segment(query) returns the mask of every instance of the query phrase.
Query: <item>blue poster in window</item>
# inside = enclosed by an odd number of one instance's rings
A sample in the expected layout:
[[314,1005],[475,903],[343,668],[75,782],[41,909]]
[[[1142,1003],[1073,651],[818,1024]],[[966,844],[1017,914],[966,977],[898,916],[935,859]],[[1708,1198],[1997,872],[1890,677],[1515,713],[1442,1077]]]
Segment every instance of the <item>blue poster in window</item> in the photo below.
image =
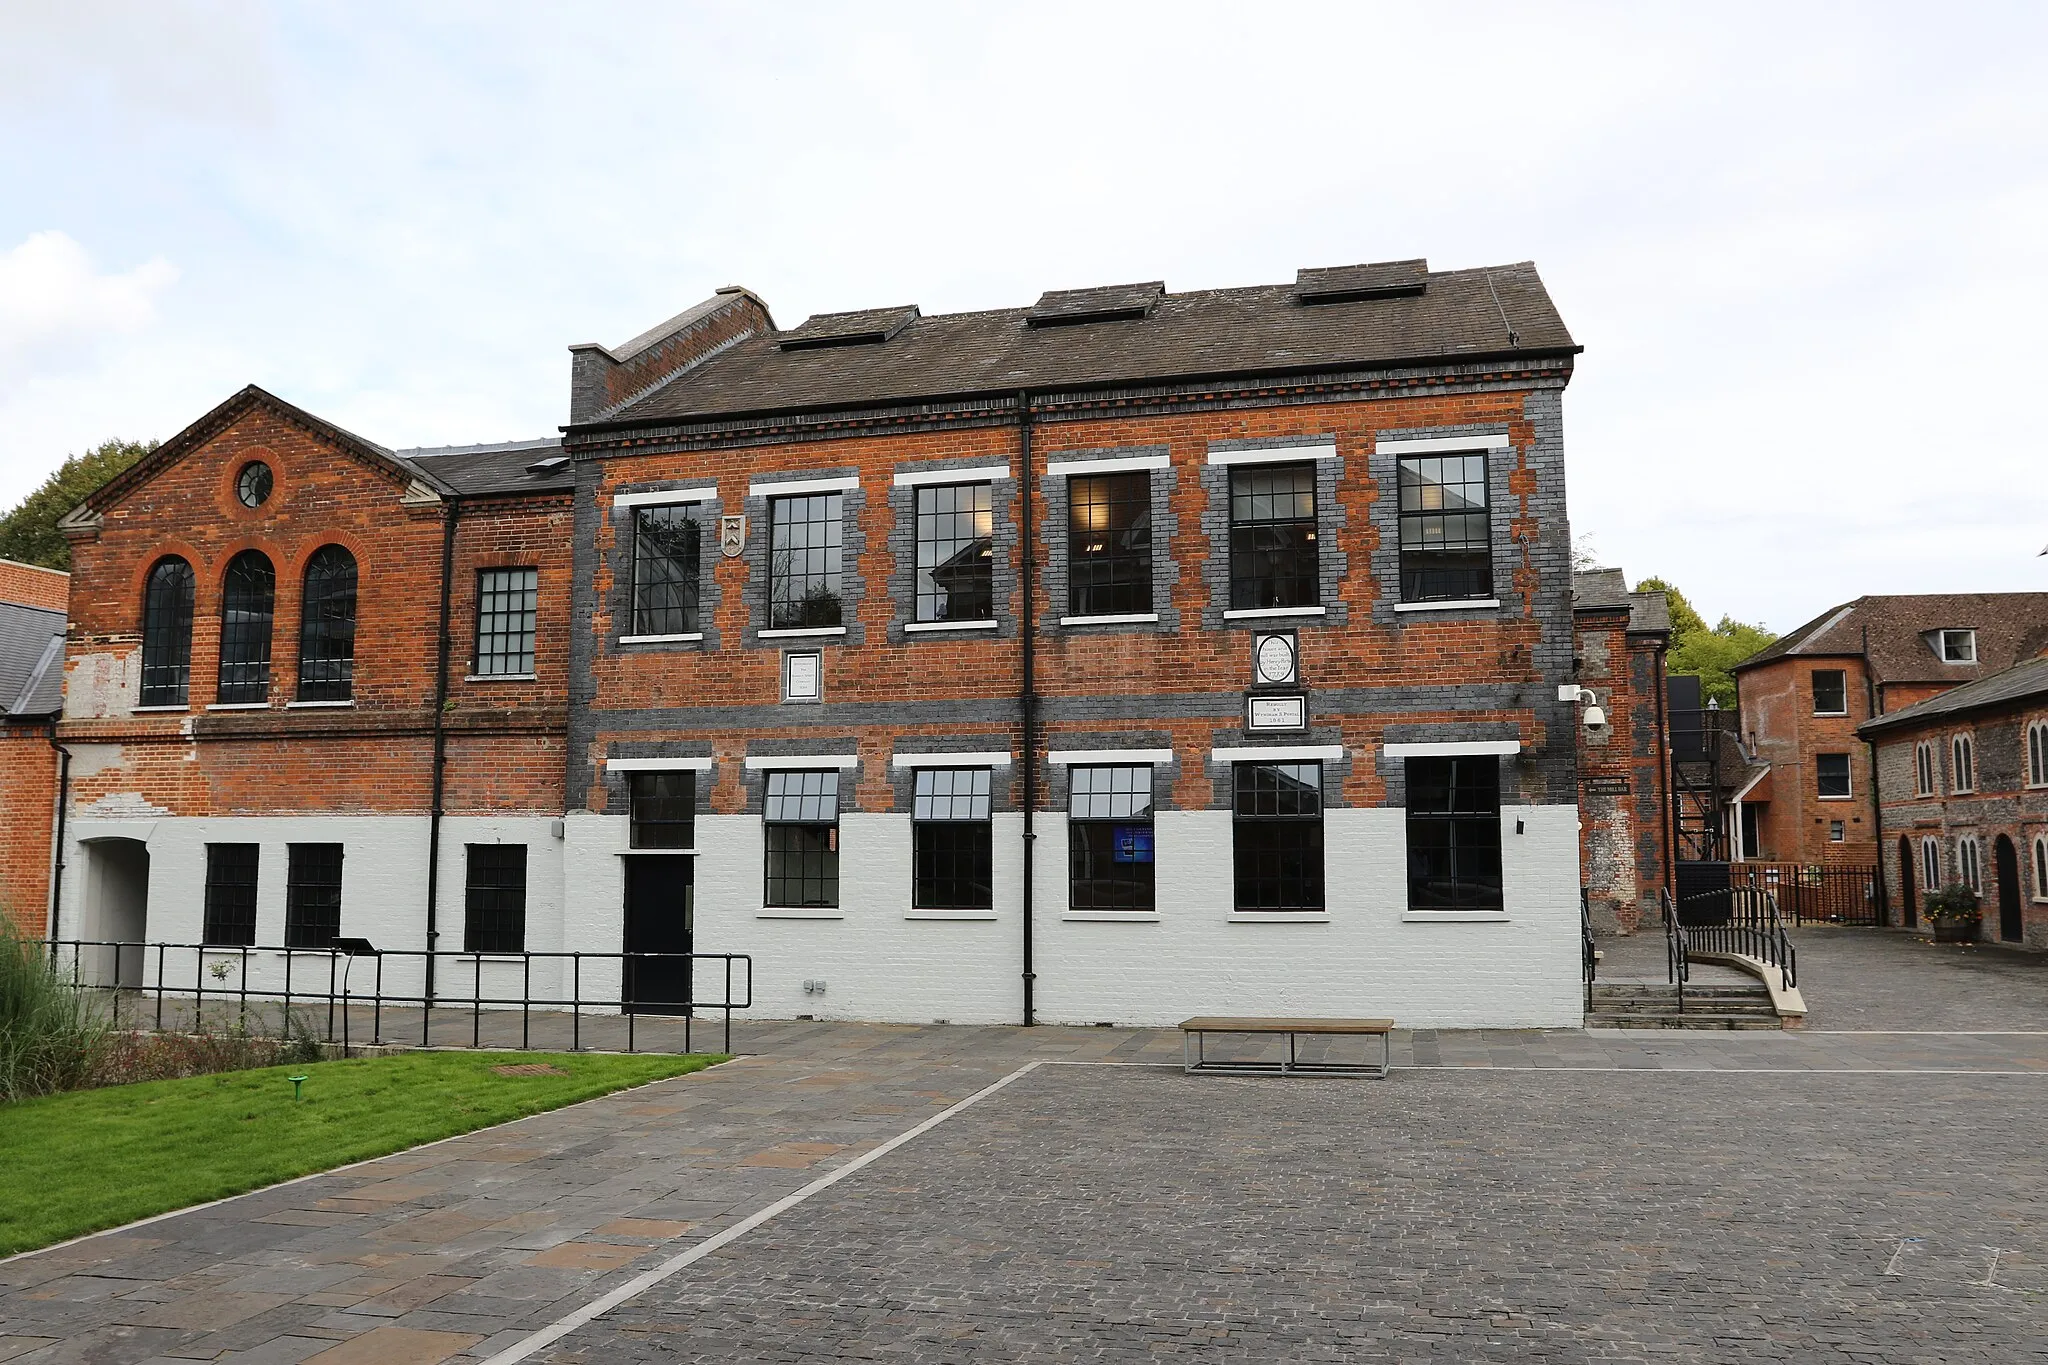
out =
[[1113,860],[1120,863],[1151,863],[1153,859],[1153,830],[1150,825],[1113,826]]

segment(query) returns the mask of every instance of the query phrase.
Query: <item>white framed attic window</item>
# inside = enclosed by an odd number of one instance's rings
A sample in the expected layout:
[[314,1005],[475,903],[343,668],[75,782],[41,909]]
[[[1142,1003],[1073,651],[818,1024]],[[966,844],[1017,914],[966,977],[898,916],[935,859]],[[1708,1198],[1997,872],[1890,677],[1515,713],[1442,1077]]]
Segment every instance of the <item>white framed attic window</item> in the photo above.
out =
[[1944,663],[1975,664],[1978,660],[1975,629],[1943,629],[1938,632],[1936,643],[1939,656]]

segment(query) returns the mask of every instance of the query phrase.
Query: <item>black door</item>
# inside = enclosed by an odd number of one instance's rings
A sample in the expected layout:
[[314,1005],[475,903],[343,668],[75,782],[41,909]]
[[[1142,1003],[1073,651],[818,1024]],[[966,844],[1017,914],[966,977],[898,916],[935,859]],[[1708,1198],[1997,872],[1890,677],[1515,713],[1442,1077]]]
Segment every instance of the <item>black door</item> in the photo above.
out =
[[1902,889],[1903,917],[1903,926],[1909,928],[1917,927],[1916,869],[1910,841],[1905,837],[1901,837],[1897,845],[1900,884]]
[[[625,949],[629,954],[687,954],[692,951],[694,858],[686,856],[642,856],[626,858]],[[688,957],[627,958],[624,983],[627,1007],[637,1013],[687,1014],[691,998],[691,975]]]
[[2021,941],[2024,935],[2020,882],[2015,846],[2009,837],[2000,834],[1995,842],[1994,851],[1996,875],[1998,886],[2000,937],[2006,941]]

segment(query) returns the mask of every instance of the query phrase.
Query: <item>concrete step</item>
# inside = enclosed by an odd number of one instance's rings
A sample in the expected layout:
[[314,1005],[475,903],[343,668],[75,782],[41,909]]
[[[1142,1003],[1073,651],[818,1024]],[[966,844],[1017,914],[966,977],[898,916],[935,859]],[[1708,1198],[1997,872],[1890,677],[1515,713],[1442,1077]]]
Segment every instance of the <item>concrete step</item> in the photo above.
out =
[[1706,1014],[1688,1012],[1683,1014],[1658,1014],[1636,1013],[1611,1015],[1595,1011],[1585,1015],[1585,1026],[1589,1028],[1713,1030],[1720,1031],[1761,1030],[1777,1030],[1783,1026],[1775,1014],[1766,1016]]

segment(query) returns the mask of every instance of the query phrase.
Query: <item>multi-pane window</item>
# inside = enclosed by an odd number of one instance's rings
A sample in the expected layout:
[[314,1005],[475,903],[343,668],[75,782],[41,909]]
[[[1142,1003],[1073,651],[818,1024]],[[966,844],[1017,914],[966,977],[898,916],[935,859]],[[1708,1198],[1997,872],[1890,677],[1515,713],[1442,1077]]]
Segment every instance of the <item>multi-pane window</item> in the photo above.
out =
[[1152,778],[1151,765],[1082,766],[1070,769],[1069,823],[1070,905],[1071,910],[1148,911],[1156,910]]
[[921,622],[990,620],[993,616],[992,569],[992,486],[987,483],[917,487],[916,491],[916,588],[915,619]]
[[210,843],[206,845],[207,855],[202,940],[206,945],[245,946],[256,943],[257,885],[259,845],[246,843]]
[[1817,670],[1812,675],[1813,710],[1816,715],[1845,715],[1847,711],[1846,674],[1843,670]]
[[357,610],[357,564],[352,554],[340,545],[327,545],[316,551],[308,561],[303,583],[298,699],[302,701],[343,701],[351,699]]
[[464,952],[475,953],[518,953],[523,952],[527,885],[527,847],[522,844],[472,844],[467,846],[465,901]]
[[1965,836],[1958,840],[1957,851],[1958,872],[1960,881],[1981,896],[1983,888],[1979,845],[1974,836]]
[[1234,823],[1233,827],[1234,907],[1241,911],[1320,911],[1325,909],[1321,771],[1319,762],[1296,763],[1241,763],[1234,765]]
[[629,846],[636,849],[688,849],[694,847],[695,773],[689,770],[633,772],[629,775]]
[[1233,467],[1230,480],[1230,549],[1231,609],[1238,610],[1315,606],[1320,603],[1314,464]]
[[1921,845],[1922,877],[1923,885],[1930,889],[1938,889],[1942,885],[1941,872],[1940,845],[1935,837],[1923,837]]
[[838,803],[839,771],[777,771],[768,772],[763,810],[766,853],[766,904],[771,907],[836,908],[839,900]]
[[1068,551],[1069,610],[1072,615],[1087,616],[1140,614],[1152,612],[1150,476],[1146,472],[1070,476],[1068,483],[1069,515]]
[[1822,798],[1846,798],[1851,796],[1850,758],[1848,754],[1820,753],[1815,756],[1817,795]]
[[770,582],[770,628],[785,629],[838,626],[842,623],[841,603],[842,493],[834,492],[771,499]]
[[1487,599],[1493,596],[1490,519],[1487,480],[1487,457],[1481,453],[1401,458],[1398,469],[1402,599],[1407,602]]
[[342,889],[343,845],[331,843],[313,844],[289,844],[285,929],[286,947],[321,949],[331,947],[339,933]]
[[1829,823],[1828,830],[1828,837],[1830,842],[1840,843],[1845,842],[1846,835],[1845,822],[1840,820],[1834,820]]
[[1497,755],[1411,758],[1405,764],[1409,908],[1419,910],[1498,911],[1504,908],[1498,759]]
[[187,560],[172,555],[159,561],[152,569],[146,585],[143,618],[142,671],[139,704],[145,706],[182,706],[188,702],[191,641],[194,606],[194,574]]
[[1941,656],[1944,662],[1955,663],[1975,663],[1977,659],[1975,631],[1971,629],[1944,629],[1940,634]]
[[922,768],[916,770],[913,798],[914,871],[913,907],[921,909],[990,909],[993,905],[992,879],[991,772],[985,768],[960,769]]
[[269,691],[276,577],[270,560],[259,551],[247,550],[235,556],[227,566],[223,589],[217,701],[225,705],[267,702]]
[[485,569],[479,572],[474,675],[482,677],[533,675],[537,616],[537,569],[529,567]]
[[1972,738],[1967,734],[1959,734],[1952,738],[1952,791],[1956,793],[1974,792],[1974,748]]
[[2027,786],[2048,786],[2048,721],[2035,721],[2027,727]]
[[632,635],[675,635],[699,632],[700,576],[703,529],[695,504],[636,507],[633,514]]
[[1932,742],[1922,741],[1915,746],[1916,795],[1927,796],[1936,794],[1935,752]]

